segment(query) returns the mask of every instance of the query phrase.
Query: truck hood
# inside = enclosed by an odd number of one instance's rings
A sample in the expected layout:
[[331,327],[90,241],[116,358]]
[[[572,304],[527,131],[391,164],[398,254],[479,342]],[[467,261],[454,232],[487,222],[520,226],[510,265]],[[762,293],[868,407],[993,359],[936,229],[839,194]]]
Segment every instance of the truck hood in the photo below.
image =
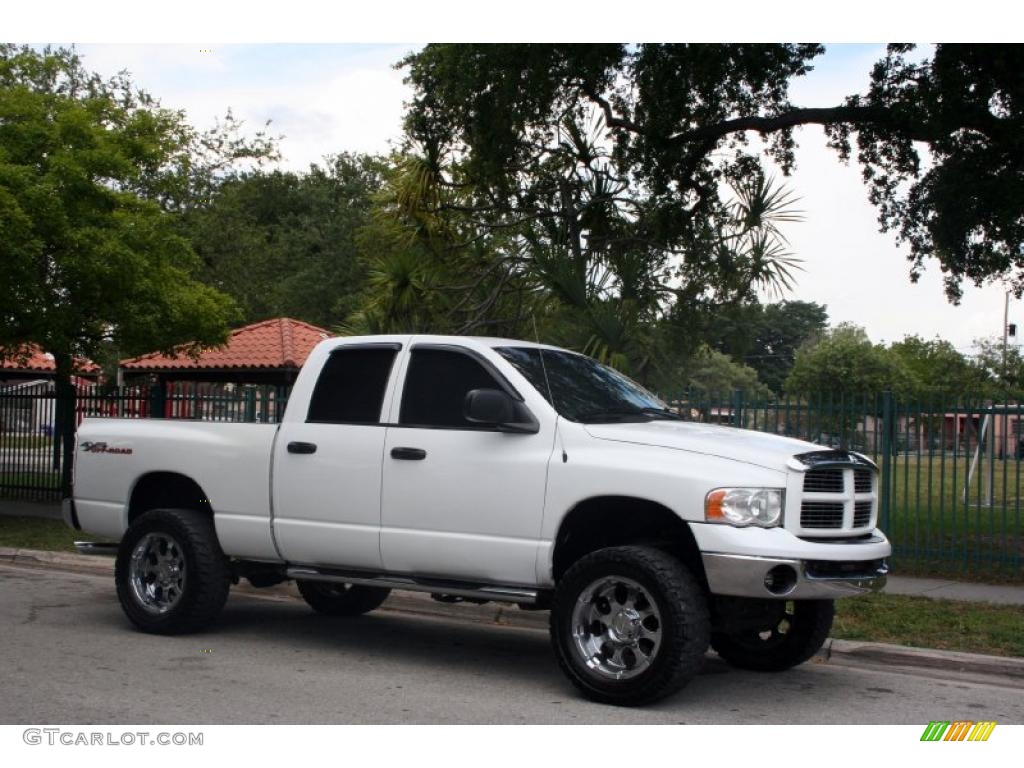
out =
[[822,449],[822,446],[804,441],[772,434],[724,426],[679,421],[658,420],[638,423],[588,424],[584,426],[588,434],[597,439],[666,448],[719,457],[751,464],[778,471],[786,471],[788,460],[794,455]]

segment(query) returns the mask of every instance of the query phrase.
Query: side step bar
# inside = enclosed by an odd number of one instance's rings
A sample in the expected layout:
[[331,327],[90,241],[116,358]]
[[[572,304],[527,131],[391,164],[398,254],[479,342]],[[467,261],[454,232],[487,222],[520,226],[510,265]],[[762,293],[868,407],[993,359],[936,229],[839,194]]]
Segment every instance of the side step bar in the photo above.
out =
[[120,545],[116,543],[75,541],[74,546],[79,553],[84,555],[103,556],[116,556]]
[[538,591],[526,588],[483,585],[464,582],[416,578],[365,573],[357,573],[303,566],[293,566],[286,569],[287,578],[322,582],[356,584],[368,586],[452,595],[491,601],[519,603],[534,605],[538,602]]

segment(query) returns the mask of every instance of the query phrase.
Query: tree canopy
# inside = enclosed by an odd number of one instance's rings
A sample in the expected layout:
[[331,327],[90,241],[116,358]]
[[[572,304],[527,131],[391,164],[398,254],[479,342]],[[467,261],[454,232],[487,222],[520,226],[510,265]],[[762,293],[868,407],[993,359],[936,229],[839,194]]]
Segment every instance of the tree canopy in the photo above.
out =
[[[884,230],[894,230],[910,249],[912,280],[917,278],[931,257],[939,260],[950,299],[959,299],[963,280],[979,282],[1013,273],[1018,296],[1024,289],[1024,51],[1017,45],[938,45],[930,56],[915,58],[914,46],[894,44],[871,71],[867,89],[829,107],[795,105],[788,94],[793,80],[806,74],[825,49],[818,44],[470,45],[430,45],[402,61],[415,94],[406,121],[411,142],[437,171],[449,166],[452,185],[476,184],[476,199],[459,207],[482,214],[501,211],[519,218],[565,222],[564,233],[587,229],[586,244],[618,246],[633,255],[647,248],[652,275],[665,266],[653,254],[685,252],[683,271],[716,268],[707,278],[717,287],[732,286],[729,277],[756,276],[772,261],[754,251],[744,260],[712,243],[729,205],[722,192],[726,186],[765,176],[765,155],[788,172],[794,165],[794,127],[820,124],[843,159],[855,153]],[[571,191],[580,178],[591,179],[594,192],[585,206]],[[749,143],[755,135],[764,141],[764,153]],[[623,212],[616,218],[596,216],[613,208]]]
[[730,356],[705,345],[699,348],[687,363],[685,375],[680,378],[689,393],[696,393],[723,399],[730,397],[734,391],[742,391],[745,397],[755,400],[767,399],[771,394],[770,390],[760,381],[756,370],[750,366],[737,362]]
[[886,348],[872,343],[863,329],[850,323],[842,323],[827,332],[818,340],[804,346],[797,352],[794,364],[785,383],[786,392],[802,395],[830,393],[835,396],[852,398],[889,391],[904,394],[911,392],[913,381],[908,368]]
[[980,365],[973,362],[957,350],[947,341],[938,338],[927,340],[915,335],[911,335],[890,345],[889,351],[907,370],[911,378],[910,395],[922,402],[932,402],[939,399],[950,401],[962,396],[976,397],[994,393],[992,376]]
[[304,174],[282,171],[244,173],[223,181],[214,189],[208,202],[183,214],[183,230],[203,263],[199,275],[204,281],[233,297],[240,305],[244,323],[279,316],[293,316],[327,328],[341,324],[360,307],[366,269],[359,258],[357,233],[368,224],[385,163],[380,158],[344,154],[329,158],[323,166],[314,165]]
[[793,104],[789,89],[824,50],[821,45],[431,45],[401,61],[414,92],[405,119],[406,143],[388,157],[336,154],[300,173],[262,168],[279,155],[266,129],[246,133],[232,114],[202,133],[132,84],[125,74],[106,80],[85,70],[74,52],[0,46],[0,281],[0,348],[10,351],[31,340],[56,353],[64,376],[71,359],[114,347],[121,355],[222,340],[229,324],[286,314],[345,332],[411,331],[537,337],[590,354],[665,392],[687,387],[782,393],[895,391],[926,399],[959,391],[1018,392],[1016,351],[985,343],[973,363],[943,341],[909,337],[885,350],[851,325],[828,331],[825,306],[784,298],[800,267],[782,232],[802,215],[784,176],[794,167],[795,128],[819,124],[840,156],[859,163],[881,224],[909,245],[912,279],[935,257],[945,273],[947,295],[956,300],[964,282],[1009,275],[1024,290],[1020,47],[939,45],[925,54],[894,44],[868,74],[867,89],[831,106]]
[[786,300],[767,304],[756,301],[722,307],[707,314],[700,326],[699,335],[713,348],[754,369],[760,381],[775,393],[781,393],[786,378],[793,365],[797,350],[806,343],[823,334],[827,330],[828,318],[826,307],[817,303],[794,300]]
[[2,46],[0,50],[0,284],[0,347],[12,355],[26,343],[35,342],[55,355],[59,374],[66,381],[73,355],[94,356],[108,341],[127,354],[170,348],[182,342],[215,343],[223,340],[237,310],[229,297],[194,278],[200,263],[167,209],[192,183],[182,178],[196,134],[184,124],[182,114],[163,109],[121,75],[107,81],[84,70],[75,53],[65,50],[38,52],[26,47]]

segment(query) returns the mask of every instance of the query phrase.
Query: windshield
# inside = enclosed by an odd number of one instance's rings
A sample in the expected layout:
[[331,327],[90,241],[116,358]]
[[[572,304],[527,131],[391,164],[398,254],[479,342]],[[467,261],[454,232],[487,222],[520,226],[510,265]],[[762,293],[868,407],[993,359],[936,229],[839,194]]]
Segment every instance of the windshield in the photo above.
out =
[[552,405],[559,414],[572,421],[590,423],[624,421],[645,421],[654,419],[677,418],[661,400],[635,382],[614,370],[582,355],[557,350],[522,347],[502,347],[494,349],[513,365]]

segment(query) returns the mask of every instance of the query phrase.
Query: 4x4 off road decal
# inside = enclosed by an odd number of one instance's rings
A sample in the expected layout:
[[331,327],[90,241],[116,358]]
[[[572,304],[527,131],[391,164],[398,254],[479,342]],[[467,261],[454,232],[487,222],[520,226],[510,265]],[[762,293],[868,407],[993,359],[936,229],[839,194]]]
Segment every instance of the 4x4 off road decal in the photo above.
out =
[[930,721],[921,737],[920,741],[987,741],[997,723],[993,721]]
[[133,454],[133,449],[124,447],[111,447],[105,442],[101,442],[83,441],[80,445],[82,451],[93,453],[128,454]]

